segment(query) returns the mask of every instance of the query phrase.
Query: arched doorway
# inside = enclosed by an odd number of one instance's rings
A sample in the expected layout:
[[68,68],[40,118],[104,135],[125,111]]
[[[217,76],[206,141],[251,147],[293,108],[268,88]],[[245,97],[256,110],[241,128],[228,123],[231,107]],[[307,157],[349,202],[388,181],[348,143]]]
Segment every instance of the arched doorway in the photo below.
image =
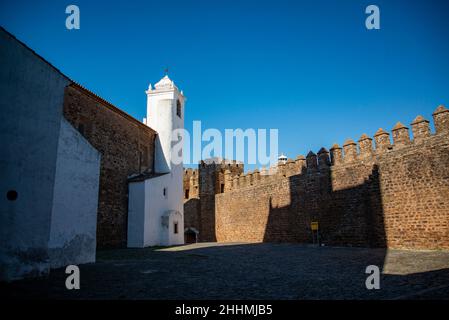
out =
[[198,242],[198,235],[199,231],[194,228],[191,227],[187,228],[186,228],[184,232],[185,243],[187,244],[196,243]]

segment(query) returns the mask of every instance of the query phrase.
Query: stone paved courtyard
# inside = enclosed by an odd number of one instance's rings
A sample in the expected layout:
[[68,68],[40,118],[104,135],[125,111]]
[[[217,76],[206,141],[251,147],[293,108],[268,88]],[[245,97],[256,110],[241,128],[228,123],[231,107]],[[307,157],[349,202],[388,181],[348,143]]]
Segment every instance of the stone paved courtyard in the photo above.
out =
[[[0,292],[3,297],[23,298],[104,299],[449,299],[449,251],[420,251],[323,247],[313,247],[296,244],[282,244],[204,243],[168,248],[124,249],[98,252],[97,263],[80,266],[81,274],[81,289],[68,291],[64,286],[66,275],[63,269],[53,270],[48,278],[36,280],[27,280],[1,286]],[[365,286],[366,275],[365,268],[369,265],[378,265],[383,271],[381,277],[381,290],[367,290]]]

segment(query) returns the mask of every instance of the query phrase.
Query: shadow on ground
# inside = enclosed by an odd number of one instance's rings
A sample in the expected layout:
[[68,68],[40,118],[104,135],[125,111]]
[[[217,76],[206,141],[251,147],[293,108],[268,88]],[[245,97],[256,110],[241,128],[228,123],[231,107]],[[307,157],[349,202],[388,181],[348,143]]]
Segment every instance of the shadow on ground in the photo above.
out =
[[[20,281],[2,285],[0,292],[3,298],[70,299],[449,299],[449,251],[409,251],[360,248],[316,247],[294,244],[270,244],[266,243],[248,244],[235,243],[222,244],[212,243],[198,244],[167,248],[126,249],[99,251],[96,264],[81,265],[81,290],[69,290],[65,288],[66,275],[63,269],[52,270],[50,276],[46,278]],[[382,271],[379,290],[367,290],[365,284],[366,277],[365,270],[368,265],[378,265]]]

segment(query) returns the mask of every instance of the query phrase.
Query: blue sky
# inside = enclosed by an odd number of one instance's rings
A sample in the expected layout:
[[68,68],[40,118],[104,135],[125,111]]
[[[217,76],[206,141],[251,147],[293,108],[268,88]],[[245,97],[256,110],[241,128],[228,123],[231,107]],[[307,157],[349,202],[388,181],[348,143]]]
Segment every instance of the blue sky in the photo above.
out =
[[[69,76],[138,119],[145,117],[146,98],[144,91],[150,82],[154,84],[162,77],[166,66],[170,69],[169,75],[187,96],[186,128],[190,130],[193,120],[201,120],[203,128],[279,128],[279,150],[293,158],[310,150],[316,152],[323,146],[329,148],[335,141],[341,145],[348,137],[356,140],[364,133],[372,136],[379,127],[390,130],[398,120],[408,125],[418,113],[429,119],[433,110],[440,104],[449,104],[449,1],[358,1],[354,0],[278,1],[118,1],[56,1],[0,0],[0,24]],[[70,31],[65,28],[65,7],[70,4],[78,5],[81,12],[81,30]],[[381,30],[368,31],[365,27],[365,8],[370,4],[378,5],[381,12]]]

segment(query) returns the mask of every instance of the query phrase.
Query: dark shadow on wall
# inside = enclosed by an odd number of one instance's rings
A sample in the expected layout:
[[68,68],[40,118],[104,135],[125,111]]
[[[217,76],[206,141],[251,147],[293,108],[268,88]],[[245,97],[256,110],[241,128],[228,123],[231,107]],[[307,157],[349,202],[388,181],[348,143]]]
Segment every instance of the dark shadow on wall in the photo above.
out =
[[[269,197],[269,212],[263,242],[287,242],[314,243],[320,242],[325,245],[371,247],[385,248],[387,247],[379,179],[378,167],[373,165],[371,173],[363,183],[353,187],[334,190],[331,177],[332,172],[329,167],[306,169],[304,173],[289,177],[289,184],[290,204],[286,206],[276,206],[276,196]],[[318,222],[318,231],[312,231],[311,222]]]
[[[184,230],[186,244],[192,241],[187,241],[189,237],[189,233],[187,231],[193,229],[200,231],[201,229],[200,221],[199,217],[200,203],[200,198],[190,198],[184,202],[184,224],[185,232]],[[200,235],[201,237],[201,232],[196,235],[195,241],[199,240]]]
[[213,242],[217,241],[216,236],[216,224],[215,217],[216,213],[215,208],[215,193],[211,194],[204,194],[200,193],[200,199],[199,222],[199,241],[204,242]]

